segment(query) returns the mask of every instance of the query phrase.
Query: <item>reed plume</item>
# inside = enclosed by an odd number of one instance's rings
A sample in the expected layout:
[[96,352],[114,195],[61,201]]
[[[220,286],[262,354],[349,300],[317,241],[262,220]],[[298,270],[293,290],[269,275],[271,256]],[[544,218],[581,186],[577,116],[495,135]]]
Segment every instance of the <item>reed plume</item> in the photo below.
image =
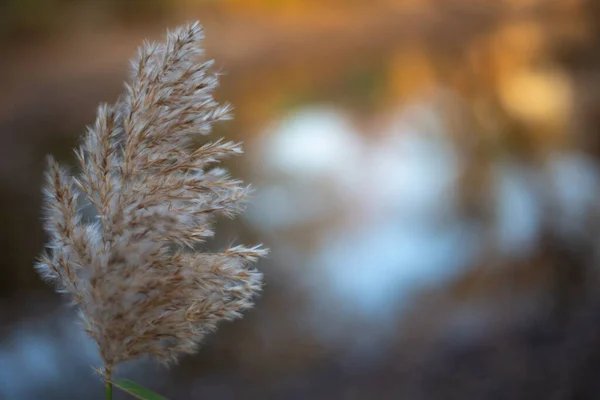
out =
[[[214,122],[230,119],[230,106],[216,103],[212,94],[218,83],[218,75],[211,72],[212,61],[199,62],[203,54],[200,44],[204,31],[195,23],[170,32],[164,44],[144,43],[132,64],[131,77],[124,94],[114,105],[100,105],[94,125],[88,129],[76,153],[82,171],[73,176],[50,157],[46,175],[45,202],[45,229],[50,237],[46,252],[37,264],[37,269],[43,277],[69,296],[77,307],[85,332],[97,342],[108,378],[116,364],[147,355],[170,364],[183,354],[195,352],[206,333],[214,330],[218,321],[239,318],[242,312],[252,306],[252,298],[261,288],[261,274],[250,265],[267,252],[260,247],[231,247],[220,253],[201,253],[194,250],[196,245],[213,236],[212,222],[217,214],[231,216],[239,212],[249,188],[216,166],[222,159],[242,153],[240,144],[219,140],[194,149],[190,148],[195,135],[208,135]],[[83,218],[82,207],[94,208],[96,217],[92,220]]]

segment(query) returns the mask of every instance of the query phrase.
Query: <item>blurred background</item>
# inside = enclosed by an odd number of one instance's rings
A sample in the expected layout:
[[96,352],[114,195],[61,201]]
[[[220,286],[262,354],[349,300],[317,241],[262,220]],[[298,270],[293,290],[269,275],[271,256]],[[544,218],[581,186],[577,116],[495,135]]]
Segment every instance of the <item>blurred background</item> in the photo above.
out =
[[221,325],[219,332],[207,338],[201,351],[168,371],[145,360],[122,367],[119,373],[173,399],[591,399],[600,396],[600,262],[596,244],[600,238],[600,3],[596,0],[109,0],[3,0],[0,4],[0,384],[0,399],[102,399],[102,383],[89,366],[100,366],[96,347],[78,328],[73,310],[38,278],[31,264],[45,242],[41,219],[41,190],[44,155],[51,153],[73,165],[72,149],[87,125],[93,122],[97,102],[113,102],[122,90],[129,59],[144,38],[161,40],[167,28],[198,19],[205,26],[207,54],[224,74],[217,98],[235,104],[235,120],[216,126],[214,135],[245,142],[246,154],[226,163],[233,174],[253,183],[257,190],[245,215],[233,221],[219,221],[217,237],[205,247],[222,248],[229,243],[265,243],[273,253],[259,265],[268,284],[256,307],[242,320]]

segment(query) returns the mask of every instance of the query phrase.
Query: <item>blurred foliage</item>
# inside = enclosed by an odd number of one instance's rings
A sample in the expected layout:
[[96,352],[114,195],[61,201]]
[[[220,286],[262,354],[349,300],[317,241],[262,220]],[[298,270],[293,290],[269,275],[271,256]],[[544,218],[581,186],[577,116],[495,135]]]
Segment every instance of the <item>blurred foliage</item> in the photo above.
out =
[[170,0],[106,0],[102,1],[86,0],[3,0],[0,4],[0,42],[15,39],[20,39],[32,36],[64,31],[69,24],[79,24],[75,19],[81,18],[81,14],[72,10],[90,10],[90,14],[95,14],[95,18],[107,17],[121,23],[129,23],[144,20],[155,20],[170,8]]

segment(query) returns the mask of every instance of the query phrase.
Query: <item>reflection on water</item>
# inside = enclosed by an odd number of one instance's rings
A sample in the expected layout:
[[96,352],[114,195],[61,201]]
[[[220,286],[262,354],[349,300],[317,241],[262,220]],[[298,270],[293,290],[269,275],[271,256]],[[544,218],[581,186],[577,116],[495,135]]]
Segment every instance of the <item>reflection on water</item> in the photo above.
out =
[[[251,215],[253,223],[276,240],[275,252],[284,264],[287,256],[280,248],[304,255],[294,271],[311,293],[312,303],[307,316],[314,325],[314,333],[334,343],[340,343],[338,335],[350,335],[345,324],[362,319],[371,340],[383,343],[377,333],[389,329],[410,296],[422,286],[442,282],[469,264],[477,245],[477,236],[459,217],[453,190],[459,167],[456,153],[445,136],[443,123],[428,103],[408,107],[381,128],[380,134],[370,135],[359,132],[347,115],[332,108],[310,108],[298,111],[279,122],[264,135],[255,153],[257,177],[259,198]],[[311,245],[308,249],[290,231],[302,229],[304,224],[317,233],[309,234]],[[359,333],[361,341],[366,332]]]
[[[296,113],[272,125],[258,143],[254,145],[255,156],[252,164],[256,174],[255,181],[264,182],[258,189],[255,212],[249,216],[264,230],[283,229],[312,224],[320,220],[324,220],[336,213],[346,198],[345,192],[351,190],[351,186],[360,166],[361,139],[345,116],[335,110],[324,108],[307,109]],[[332,201],[332,195],[338,202]]]
[[[347,112],[323,105],[316,105],[291,112],[268,128],[253,147],[251,164],[259,194],[248,218],[273,244],[277,264],[291,266],[286,273],[309,294],[310,304],[304,316],[314,334],[326,344],[338,346],[349,339],[373,349],[374,344],[385,346],[385,339],[398,334],[397,323],[423,289],[447,284],[477,264],[490,248],[506,259],[527,259],[536,251],[547,216],[547,202],[557,205],[552,220],[558,223],[556,229],[566,235],[583,223],[597,193],[598,167],[584,156],[576,153],[558,153],[539,166],[525,164],[517,159],[501,158],[492,164],[490,189],[494,199],[490,224],[484,225],[465,214],[460,206],[459,179],[469,166],[462,162],[445,119],[445,104],[435,97],[403,106],[373,132],[361,132]],[[458,319],[480,318],[490,319],[473,304],[455,311]],[[357,323],[364,325],[361,330],[348,329]]]
[[[55,313],[18,326],[3,340],[0,346],[0,398],[7,399],[28,399],[41,398],[54,392],[60,393],[62,386],[61,381],[65,375],[70,376],[73,381],[87,381],[89,386],[94,383],[89,365],[96,365],[100,361],[95,344],[87,336],[80,327],[75,325],[73,314],[61,315]],[[86,394],[80,392],[81,397]]]

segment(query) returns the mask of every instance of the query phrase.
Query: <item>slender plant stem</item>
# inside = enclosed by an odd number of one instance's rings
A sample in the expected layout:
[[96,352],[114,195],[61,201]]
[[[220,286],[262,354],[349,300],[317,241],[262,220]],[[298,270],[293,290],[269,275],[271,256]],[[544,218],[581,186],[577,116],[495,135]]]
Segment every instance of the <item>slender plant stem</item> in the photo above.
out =
[[109,381],[107,381],[106,384],[106,400],[112,400],[112,383]]
[[112,371],[108,366],[105,370],[105,386],[106,400],[112,400],[112,386],[111,375]]

